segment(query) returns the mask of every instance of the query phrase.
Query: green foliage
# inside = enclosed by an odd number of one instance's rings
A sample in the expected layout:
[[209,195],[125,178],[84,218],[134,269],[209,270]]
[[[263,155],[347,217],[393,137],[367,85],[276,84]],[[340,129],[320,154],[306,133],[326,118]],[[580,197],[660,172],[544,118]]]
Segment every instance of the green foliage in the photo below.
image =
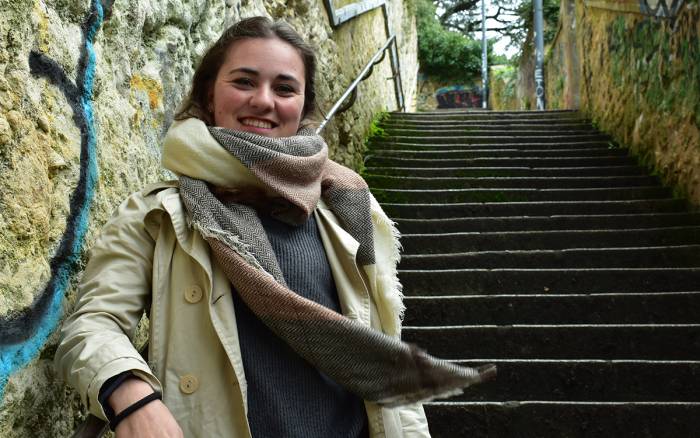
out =
[[[374,140],[387,138],[388,136],[387,132],[380,126],[388,119],[389,115],[388,111],[384,110],[375,113],[366,133],[364,144],[364,152],[370,149]],[[362,162],[356,170],[357,170],[359,174],[364,176],[365,170],[364,162]]]
[[489,59],[489,65],[505,65],[509,64],[509,60],[507,56],[504,54],[490,54]]
[[467,83],[471,82],[480,74],[481,64],[481,44],[459,33],[444,29],[437,19],[435,5],[429,0],[417,0],[418,55],[422,71],[433,78],[448,82]]
[[373,139],[379,139],[386,138],[388,135],[384,129],[380,126],[387,120],[390,114],[386,111],[381,111],[375,114],[369,127],[365,142],[368,146]]
[[502,83],[500,97],[504,100],[509,100],[514,98],[516,94],[518,73],[517,67],[510,65],[504,67],[497,70],[493,70],[492,76],[492,80],[494,84],[499,82]]

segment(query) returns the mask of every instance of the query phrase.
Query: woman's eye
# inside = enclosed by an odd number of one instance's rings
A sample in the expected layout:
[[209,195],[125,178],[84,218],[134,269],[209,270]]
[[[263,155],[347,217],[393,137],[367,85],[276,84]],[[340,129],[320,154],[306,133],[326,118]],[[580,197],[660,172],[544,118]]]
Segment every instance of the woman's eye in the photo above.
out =
[[248,87],[253,86],[253,81],[247,78],[238,78],[233,81],[234,84],[241,86]]
[[287,85],[281,85],[276,88],[278,93],[282,95],[287,95],[295,93],[296,90],[291,86]]

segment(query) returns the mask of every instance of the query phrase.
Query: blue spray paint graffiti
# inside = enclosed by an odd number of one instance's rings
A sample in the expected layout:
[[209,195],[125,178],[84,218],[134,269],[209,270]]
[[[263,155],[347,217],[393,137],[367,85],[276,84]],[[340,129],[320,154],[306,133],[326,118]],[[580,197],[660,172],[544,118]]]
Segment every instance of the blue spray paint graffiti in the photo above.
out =
[[84,41],[78,66],[78,72],[75,85],[68,79],[60,66],[49,58],[37,52],[31,52],[29,62],[33,75],[46,77],[49,81],[62,90],[73,110],[73,120],[80,129],[81,141],[80,176],[75,190],[70,197],[70,209],[65,231],[50,264],[51,277],[44,289],[38,294],[31,306],[5,319],[0,319],[0,398],[10,375],[28,364],[42,349],[51,333],[56,329],[62,313],[62,302],[77,260],[80,255],[88,225],[89,212],[97,179],[96,134],[93,115],[92,101],[95,67],[94,39],[103,22],[105,10],[109,13],[113,0],[104,2],[93,0],[90,12],[83,24]]

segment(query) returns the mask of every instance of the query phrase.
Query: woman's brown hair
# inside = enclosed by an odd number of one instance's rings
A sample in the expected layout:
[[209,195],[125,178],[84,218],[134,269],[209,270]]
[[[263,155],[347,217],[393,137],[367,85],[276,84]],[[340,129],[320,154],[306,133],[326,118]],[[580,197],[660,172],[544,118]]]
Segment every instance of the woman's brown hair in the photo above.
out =
[[302,120],[311,115],[315,108],[315,82],[316,60],[314,52],[310,45],[288,24],[282,21],[273,21],[265,17],[250,17],[242,20],[229,27],[216,42],[204,55],[194,74],[190,91],[184,100],[175,116],[175,120],[179,120],[195,117],[203,121],[208,125],[213,125],[212,115],[209,109],[209,97],[211,88],[221,67],[225,61],[228,50],[236,41],[251,38],[278,38],[286,42],[298,50],[303,62],[305,70],[305,98],[302,113]]

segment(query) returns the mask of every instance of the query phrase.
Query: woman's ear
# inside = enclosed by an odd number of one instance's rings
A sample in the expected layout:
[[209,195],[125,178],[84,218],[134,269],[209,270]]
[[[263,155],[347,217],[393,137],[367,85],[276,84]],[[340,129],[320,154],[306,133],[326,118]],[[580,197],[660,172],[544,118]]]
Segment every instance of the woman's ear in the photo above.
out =
[[209,88],[207,94],[207,105],[206,109],[213,117],[214,110],[213,99],[214,95],[213,90],[213,83]]

